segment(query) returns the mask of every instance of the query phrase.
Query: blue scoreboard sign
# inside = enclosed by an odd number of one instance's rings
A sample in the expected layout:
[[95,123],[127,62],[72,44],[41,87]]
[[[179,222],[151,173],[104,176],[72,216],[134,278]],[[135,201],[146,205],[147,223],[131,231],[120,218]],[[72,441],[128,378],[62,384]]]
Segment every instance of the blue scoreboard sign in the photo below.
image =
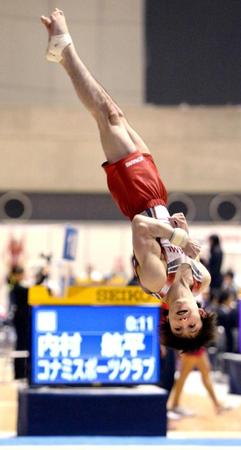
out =
[[32,337],[31,360],[31,383],[39,385],[70,384],[148,384],[158,383],[160,370],[160,354],[158,328],[160,311],[159,307],[129,306],[45,306],[32,307]]

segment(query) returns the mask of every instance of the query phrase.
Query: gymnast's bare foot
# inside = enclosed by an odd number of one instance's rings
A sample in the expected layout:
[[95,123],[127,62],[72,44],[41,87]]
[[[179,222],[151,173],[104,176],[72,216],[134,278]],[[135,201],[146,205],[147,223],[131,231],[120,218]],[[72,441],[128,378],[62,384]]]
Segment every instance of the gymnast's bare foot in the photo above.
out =
[[62,11],[57,8],[55,8],[55,9],[49,17],[43,16],[41,16],[41,21],[46,28],[49,34],[49,40],[52,36],[56,35],[60,35],[63,34],[68,33],[68,29],[63,11]]
[[56,8],[49,17],[41,16],[41,21],[46,28],[48,32],[49,39],[47,51],[46,56],[49,61],[56,62],[60,62],[62,59],[62,55],[65,48],[72,44],[72,40],[70,35],[68,29],[63,11],[60,10]]

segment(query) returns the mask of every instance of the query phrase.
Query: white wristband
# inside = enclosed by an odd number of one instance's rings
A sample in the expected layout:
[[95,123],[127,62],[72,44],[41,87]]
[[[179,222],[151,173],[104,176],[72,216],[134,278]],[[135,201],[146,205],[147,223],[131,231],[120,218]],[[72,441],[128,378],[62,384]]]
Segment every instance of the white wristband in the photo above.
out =
[[187,232],[183,229],[179,228],[175,228],[172,235],[170,239],[170,243],[174,245],[178,246],[184,249],[188,241],[188,237],[189,239]]
[[49,61],[54,62],[60,62],[62,58],[62,53],[65,48],[72,43],[72,39],[69,33],[63,33],[65,34],[61,34],[52,36],[50,40],[47,48],[46,57]]

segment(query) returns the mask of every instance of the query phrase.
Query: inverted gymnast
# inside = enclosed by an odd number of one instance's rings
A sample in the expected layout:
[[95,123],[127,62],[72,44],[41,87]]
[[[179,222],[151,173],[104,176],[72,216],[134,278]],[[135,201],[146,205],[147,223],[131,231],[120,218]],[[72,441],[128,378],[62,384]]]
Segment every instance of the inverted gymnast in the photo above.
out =
[[135,270],[141,286],[147,292],[159,298],[163,298],[168,311],[161,326],[161,339],[163,344],[183,351],[194,350],[213,339],[215,331],[215,319],[212,314],[199,307],[194,296],[207,288],[210,282],[210,275],[204,266],[197,260],[200,250],[200,245],[189,237],[186,219],[182,213],[174,214],[171,218],[166,207],[167,193],[148,148],[136,131],[132,129],[121,110],[103,88],[93,77],[78,56],[68,30],[63,12],[56,8],[49,17],[42,16],[41,20],[47,29],[49,38],[47,52],[47,59],[61,64],[68,74],[81,101],[94,117],[99,130],[101,143],[107,160],[103,165],[110,193],[124,215],[130,219],[132,228]]

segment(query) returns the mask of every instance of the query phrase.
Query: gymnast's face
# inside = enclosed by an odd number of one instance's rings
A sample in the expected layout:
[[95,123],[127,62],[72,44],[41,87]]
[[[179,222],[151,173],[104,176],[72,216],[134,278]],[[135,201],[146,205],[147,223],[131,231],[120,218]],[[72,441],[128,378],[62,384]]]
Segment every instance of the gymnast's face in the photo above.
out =
[[205,317],[206,313],[202,308],[199,308],[194,298],[193,297],[193,302],[189,299],[182,298],[175,301],[170,307],[168,316],[171,329],[174,335],[182,337],[189,338],[196,337],[202,327],[202,317]]

